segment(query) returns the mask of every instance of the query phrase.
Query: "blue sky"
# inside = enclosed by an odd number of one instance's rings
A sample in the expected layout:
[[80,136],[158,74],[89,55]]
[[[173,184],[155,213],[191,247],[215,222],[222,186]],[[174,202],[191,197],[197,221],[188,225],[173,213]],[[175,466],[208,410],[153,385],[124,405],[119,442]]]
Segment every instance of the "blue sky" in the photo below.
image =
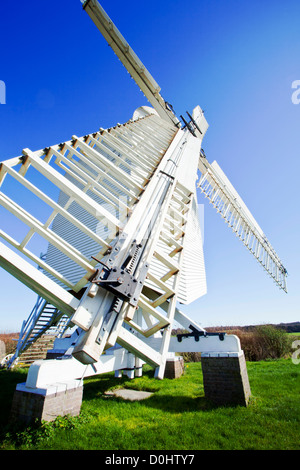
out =
[[[298,198],[299,178],[300,104],[292,103],[292,83],[300,78],[300,3],[295,0],[280,1],[274,0],[191,0],[187,2],[176,0],[131,1],[127,2],[103,0],[101,4],[158,83],[163,97],[172,104],[178,116],[200,104],[210,126],[202,144],[209,161],[217,160],[259,223],[289,272],[287,294],[279,290],[204,198],[199,197],[199,203],[204,205],[204,244],[208,289],[207,295],[182,309],[203,326],[260,324],[299,321],[299,209]],[[20,155],[24,147],[36,150],[70,139],[73,134],[80,136],[127,121],[136,108],[148,103],[83,9],[79,0],[44,0],[0,2],[0,34],[1,46],[0,79],[6,84],[6,105],[0,105],[0,161]],[[1,268],[0,273],[0,331],[16,331],[27,317],[37,296]],[[1,220],[0,225],[5,227],[6,220]]]

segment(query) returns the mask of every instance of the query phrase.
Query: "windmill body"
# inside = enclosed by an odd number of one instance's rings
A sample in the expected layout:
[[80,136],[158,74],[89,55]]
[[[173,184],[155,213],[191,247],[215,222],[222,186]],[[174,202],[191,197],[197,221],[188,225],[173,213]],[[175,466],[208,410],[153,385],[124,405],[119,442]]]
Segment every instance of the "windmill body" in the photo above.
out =
[[[16,354],[9,363],[11,367],[18,355],[50,328],[60,330],[54,348],[62,358],[36,362],[30,367],[24,390],[37,390],[64,381],[81,380],[86,376],[112,371],[127,370],[130,376],[139,375],[145,362],[155,368],[157,378],[163,379],[167,360],[177,352],[199,351],[204,354],[242,355],[237,336],[224,334],[209,334],[177,308],[179,303],[189,304],[206,293],[205,267],[196,193],[198,187],[281,289],[286,290],[286,271],[276,253],[246,206],[216,162],[209,163],[202,149],[202,141],[209,126],[199,105],[186,118],[178,119],[172,108],[160,95],[160,88],[96,0],[86,0],[82,5],[151,104],[137,109],[129,121],[109,129],[101,129],[83,137],[72,136],[70,140],[39,151],[23,150],[22,156],[3,161],[0,169],[1,205],[25,227],[20,237],[16,238],[3,227],[0,233],[5,242],[0,244],[0,265],[38,294],[38,301],[28,321],[24,322]],[[35,199],[35,208],[40,203],[48,208],[41,218],[5,192],[8,181],[24,189]],[[34,241],[36,235],[47,242],[47,251],[42,260],[36,252]],[[170,337],[174,320],[190,332],[178,338]],[[72,334],[65,338],[66,328],[71,328]]]

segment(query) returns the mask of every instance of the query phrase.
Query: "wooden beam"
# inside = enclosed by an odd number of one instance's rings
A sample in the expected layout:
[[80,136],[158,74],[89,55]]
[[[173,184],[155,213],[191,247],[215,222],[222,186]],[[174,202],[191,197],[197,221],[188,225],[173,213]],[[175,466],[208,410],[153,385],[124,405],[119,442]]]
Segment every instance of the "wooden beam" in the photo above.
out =
[[28,287],[64,313],[68,315],[73,315],[79,304],[79,300],[72,295],[49,278],[39,270],[30,264],[9,248],[0,242],[0,264],[3,268]]

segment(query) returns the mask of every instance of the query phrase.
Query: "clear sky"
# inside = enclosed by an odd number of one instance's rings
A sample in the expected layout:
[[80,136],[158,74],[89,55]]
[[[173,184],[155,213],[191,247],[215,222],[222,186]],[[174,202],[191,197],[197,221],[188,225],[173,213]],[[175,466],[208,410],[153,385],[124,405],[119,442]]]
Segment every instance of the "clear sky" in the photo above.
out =
[[[288,294],[280,291],[242,244],[232,233],[214,209],[200,195],[198,204],[204,204],[204,244],[208,289],[207,295],[182,309],[203,326],[240,325],[299,321],[299,189],[300,104],[292,96],[300,98],[291,85],[300,78],[300,3],[295,0],[225,0],[154,0],[150,2],[102,0],[101,4],[158,83],[163,97],[172,104],[178,116],[200,104],[210,126],[202,144],[209,161],[216,160],[237,190],[262,228],[288,270]],[[24,147],[36,150],[70,139],[73,134],[80,136],[127,121],[137,107],[148,103],[81,6],[80,0],[26,0],[0,3],[0,36],[1,46],[0,79],[6,85],[6,104],[0,104],[0,161],[20,155]],[[0,267],[0,332],[18,331],[35,303],[36,295]],[[2,216],[0,226],[5,228],[6,221]]]

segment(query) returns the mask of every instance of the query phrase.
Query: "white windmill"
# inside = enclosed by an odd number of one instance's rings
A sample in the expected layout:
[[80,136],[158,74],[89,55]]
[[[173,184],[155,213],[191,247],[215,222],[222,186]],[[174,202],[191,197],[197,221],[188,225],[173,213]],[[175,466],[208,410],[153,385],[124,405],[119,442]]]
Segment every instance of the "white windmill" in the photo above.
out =
[[[61,331],[51,354],[61,358],[38,361],[30,367],[26,383],[18,386],[17,391],[32,396],[39,394],[50,395],[54,390],[81,390],[83,377],[110,371],[127,371],[128,376],[141,375],[144,361],[155,368],[155,377],[164,378],[167,359],[176,363],[175,352],[201,351],[202,356],[242,357],[238,337],[225,334],[209,334],[178,309],[178,303],[189,304],[206,293],[206,279],[200,225],[198,220],[196,191],[198,187],[281,289],[286,290],[286,270],[259,226],[216,162],[209,163],[202,149],[202,140],[209,126],[199,105],[179,121],[171,107],[160,94],[160,88],[96,0],[88,0],[82,3],[84,8],[153,107],[143,106],[135,111],[130,121],[80,137],[73,136],[70,140],[39,151],[23,150],[22,156],[3,161],[0,168],[0,204],[23,224],[17,239],[3,227],[0,233],[5,243],[0,243],[0,265],[39,295],[38,301],[22,330],[13,363],[18,355],[50,328]],[[35,251],[35,237],[40,237],[48,243],[47,256],[40,258]],[[179,337],[170,337],[174,320],[190,332]],[[15,199],[22,187],[33,198],[26,207]],[[67,327],[73,327],[71,337],[62,336]],[[11,192],[12,183],[17,189]],[[60,411],[68,414],[68,408]]]

